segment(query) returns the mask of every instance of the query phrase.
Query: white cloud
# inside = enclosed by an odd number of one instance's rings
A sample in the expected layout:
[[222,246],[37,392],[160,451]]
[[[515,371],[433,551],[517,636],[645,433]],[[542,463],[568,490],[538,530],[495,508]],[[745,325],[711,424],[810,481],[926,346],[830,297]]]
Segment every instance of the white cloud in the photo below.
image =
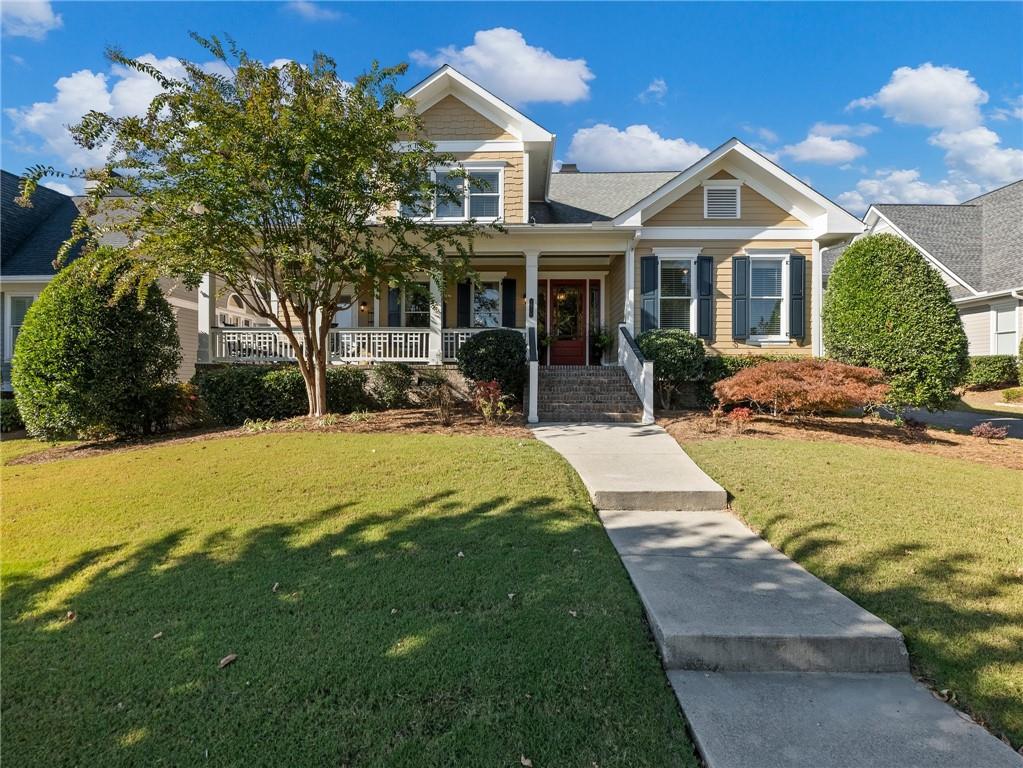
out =
[[1005,100],[1009,106],[1007,107],[996,107],[991,115],[992,119],[1002,121],[1010,119],[1014,119],[1023,120],[1023,94],[1014,98],[1009,98]]
[[856,125],[834,124],[819,122],[812,126],[806,138],[800,142],[784,146],[774,155],[778,158],[790,158],[798,162],[815,163],[829,165],[840,165],[847,164],[866,153],[866,148],[840,136],[867,136],[877,131],[876,127],[866,124]]
[[900,67],[893,72],[889,82],[874,95],[854,100],[847,109],[879,107],[886,116],[902,123],[958,130],[969,129],[981,123],[980,107],[988,101],[988,94],[978,86],[968,71],[952,67],[936,66],[928,62],[916,68]]
[[777,133],[769,128],[761,126],[756,126],[749,124],[745,124],[741,128],[748,133],[758,136],[761,140],[770,144],[775,144],[779,141],[779,137]]
[[3,36],[18,37],[25,37],[35,40],[43,40],[48,32],[61,27],[63,23],[61,15],[54,13],[51,4],[48,0],[17,1],[13,2],[5,0],[0,6],[0,24]]
[[40,182],[40,185],[69,196],[73,196],[77,193],[71,187],[66,184],[49,179]]
[[639,101],[646,103],[651,102],[662,103],[669,90],[665,80],[662,78],[655,78],[637,97]]
[[946,151],[945,162],[952,171],[986,184],[1001,185],[1023,177],[1023,149],[1000,147],[1001,139],[995,132],[983,126],[964,131],[941,131],[930,138],[928,142]]
[[584,59],[562,59],[542,48],[529,45],[518,30],[499,27],[475,32],[472,44],[460,49],[450,45],[432,54],[419,50],[410,52],[411,60],[422,66],[437,67],[448,64],[510,103],[521,104],[532,102],[558,102],[567,104],[587,99],[589,95],[589,81],[595,77]]
[[983,190],[979,185],[966,180],[949,178],[934,184],[921,180],[919,171],[914,169],[878,171],[873,177],[861,179],[854,189],[838,196],[838,202],[854,212],[863,213],[871,203],[910,203],[955,204],[978,194]]
[[343,14],[335,10],[329,8],[323,3],[317,3],[310,0],[291,0],[285,6],[287,10],[310,22],[333,21],[340,19]]
[[573,135],[567,154],[569,160],[578,164],[585,170],[622,171],[682,170],[703,157],[709,150],[685,139],[663,137],[646,125],[632,125],[622,130],[606,124],[598,124],[592,127],[580,129]]
[[862,123],[854,125],[844,124],[837,124],[822,122],[817,122],[810,130],[810,134],[815,135],[835,138],[848,137],[864,137],[872,135],[879,131],[879,127],[866,123]]

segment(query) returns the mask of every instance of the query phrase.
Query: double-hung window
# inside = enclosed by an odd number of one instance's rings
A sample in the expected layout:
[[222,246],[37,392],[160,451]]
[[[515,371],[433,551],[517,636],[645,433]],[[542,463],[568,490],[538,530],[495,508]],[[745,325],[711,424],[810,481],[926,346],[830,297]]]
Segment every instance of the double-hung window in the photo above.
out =
[[[501,218],[503,208],[502,181],[503,171],[499,168],[468,168],[465,175],[453,170],[438,170],[435,175],[436,183],[450,194],[439,192],[435,196],[432,208],[432,218],[437,221],[463,221],[472,218],[482,221],[494,221]],[[408,217],[430,217],[431,210],[416,211],[415,206],[402,206],[402,212]]]
[[469,217],[484,220],[493,220],[500,217],[501,188],[500,183],[502,174],[497,170],[470,170],[468,179]]
[[7,297],[8,307],[8,348],[5,352],[6,359],[10,359],[13,355],[17,337],[20,331],[29,308],[35,300],[35,295],[16,295]]
[[465,179],[453,172],[438,172],[436,182],[438,186],[447,192],[441,193],[439,189],[435,201],[434,217],[438,220],[464,220],[466,203],[465,194]]
[[501,326],[501,283],[497,281],[486,281],[472,287],[472,327],[497,328]]
[[405,296],[406,300],[405,307],[405,327],[428,328],[430,324],[430,302],[429,283],[422,282],[406,289]]
[[659,263],[659,327],[693,331],[694,275],[693,260],[682,258],[660,258]]
[[750,276],[749,285],[749,338],[754,341],[774,341],[787,340],[788,328],[787,275],[788,260],[786,255],[751,255],[749,261]]

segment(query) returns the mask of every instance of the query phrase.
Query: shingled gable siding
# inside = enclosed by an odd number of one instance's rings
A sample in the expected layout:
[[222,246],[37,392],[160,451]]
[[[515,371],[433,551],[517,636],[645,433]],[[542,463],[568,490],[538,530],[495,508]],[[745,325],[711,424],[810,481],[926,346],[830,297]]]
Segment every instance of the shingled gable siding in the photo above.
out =
[[421,117],[428,138],[434,141],[445,140],[503,140],[514,141],[515,137],[474,110],[456,97],[449,95],[422,113]]
[[504,221],[508,223],[523,223],[523,178],[524,156],[522,152],[477,152],[475,153],[455,153],[455,158],[460,161],[484,162],[489,161],[503,162],[504,175],[503,180],[504,185],[503,194]]
[[[812,262],[812,243],[808,241],[687,241],[641,241],[635,251],[635,275],[640,275],[640,258],[653,255],[653,248],[701,248],[701,255],[714,257],[714,338],[707,345],[709,349],[720,354],[780,354],[811,355],[812,314],[810,300],[806,300],[805,323],[805,336],[801,341],[793,340],[786,345],[775,345],[763,347],[741,343],[732,339],[732,257],[743,254],[745,249],[768,250],[772,249],[787,250],[804,255],[806,262],[805,286],[812,286],[812,271],[817,267]],[[635,333],[640,333],[638,311],[634,317]]]
[[[643,223],[647,226],[750,226],[803,228],[807,225],[788,213],[748,186],[743,186],[740,193],[740,219],[704,219],[704,194],[702,185],[697,187]],[[709,177],[716,180],[735,178],[726,172],[722,171]]]

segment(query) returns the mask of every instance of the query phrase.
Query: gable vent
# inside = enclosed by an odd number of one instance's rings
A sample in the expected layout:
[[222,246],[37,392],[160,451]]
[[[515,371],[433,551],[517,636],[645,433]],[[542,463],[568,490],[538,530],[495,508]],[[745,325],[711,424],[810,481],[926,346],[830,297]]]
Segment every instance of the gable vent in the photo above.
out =
[[740,190],[738,186],[704,186],[705,219],[734,219],[740,217]]

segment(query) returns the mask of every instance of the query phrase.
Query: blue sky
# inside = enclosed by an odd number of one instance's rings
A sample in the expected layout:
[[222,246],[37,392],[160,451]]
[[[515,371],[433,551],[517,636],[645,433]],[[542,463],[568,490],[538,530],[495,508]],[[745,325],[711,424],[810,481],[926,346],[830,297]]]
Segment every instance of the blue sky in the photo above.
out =
[[304,61],[317,49],[334,56],[343,75],[355,74],[376,58],[384,64],[409,61],[408,86],[443,62],[451,63],[557,134],[557,159],[577,163],[582,170],[681,169],[734,134],[859,214],[870,201],[958,202],[1023,176],[1023,3],[616,4],[436,3],[391,4],[298,2],[260,3],[88,2],[4,2],[2,56],[3,168],[16,172],[40,161],[64,167],[86,163],[92,158],[71,144],[63,127],[92,107],[122,113],[141,110],[152,94],[147,83],[111,68],[102,53],[107,45],[118,45],[130,55],[207,60],[187,33],[231,33],[250,54],[269,62],[282,57]]

